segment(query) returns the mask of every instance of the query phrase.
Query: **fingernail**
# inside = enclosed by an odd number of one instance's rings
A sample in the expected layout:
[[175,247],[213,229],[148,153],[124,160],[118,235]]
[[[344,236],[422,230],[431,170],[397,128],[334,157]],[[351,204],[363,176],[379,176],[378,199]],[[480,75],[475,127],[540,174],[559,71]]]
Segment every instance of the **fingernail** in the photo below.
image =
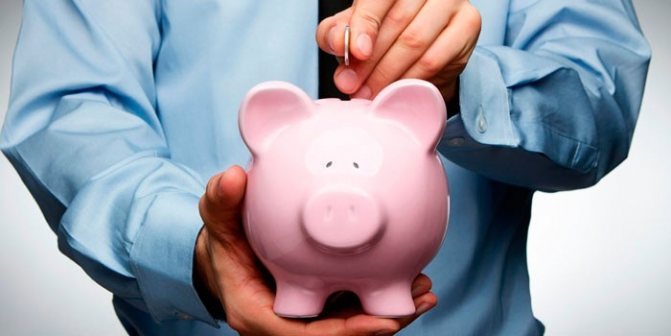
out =
[[372,93],[371,89],[367,86],[363,86],[351,97],[353,98],[366,99],[370,99],[372,95]]
[[327,38],[327,42],[332,54],[335,54],[335,46],[334,48],[336,29],[338,27],[334,26],[329,30]]
[[335,79],[337,85],[340,90],[346,93],[353,92],[356,87],[357,83],[357,76],[356,72],[351,69],[345,69],[338,74]]
[[356,45],[360,52],[366,57],[370,56],[372,53],[372,41],[370,37],[366,34],[362,34],[358,36],[356,41]]
[[416,313],[416,315],[420,315],[426,312],[434,306],[428,303],[423,303],[417,308]]

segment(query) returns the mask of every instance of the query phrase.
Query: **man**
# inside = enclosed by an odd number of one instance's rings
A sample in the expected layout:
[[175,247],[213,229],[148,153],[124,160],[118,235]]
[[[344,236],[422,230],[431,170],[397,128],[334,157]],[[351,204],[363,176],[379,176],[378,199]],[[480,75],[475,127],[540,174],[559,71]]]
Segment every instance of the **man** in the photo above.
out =
[[[418,313],[440,304],[420,318],[386,319],[364,315],[350,308],[309,321],[280,319],[271,313],[272,292],[240,232],[238,211],[244,195],[245,172],[231,165],[245,164],[249,158],[237,131],[237,108],[247,89],[264,80],[287,80],[317,97],[317,52],[310,42],[317,22],[317,2],[300,1],[267,2],[183,1],[25,1],[23,24],[16,51],[10,108],[3,132],[2,149],[22,176],[59,239],[59,247],[101,285],[113,292],[116,312],[130,334],[170,334],[223,335],[234,332],[257,335],[394,333],[400,328],[409,335],[537,335],[544,329],[531,313],[525,247],[533,190],[557,191],[591,186],[626,157],[639,108],[650,52],[638,26],[631,3],[626,0],[581,1],[536,0],[476,1],[358,0],[353,7],[322,21],[317,29],[318,45],[325,51],[341,56],[344,43],[339,33],[347,22],[351,25],[353,66],[336,68],[333,81],[342,92],[369,99],[390,82],[406,76],[431,80],[440,88],[451,110],[440,149],[452,196],[450,225],[443,249],[426,270],[415,282]],[[226,319],[217,330],[215,317]],[[212,175],[206,193],[203,182]]]

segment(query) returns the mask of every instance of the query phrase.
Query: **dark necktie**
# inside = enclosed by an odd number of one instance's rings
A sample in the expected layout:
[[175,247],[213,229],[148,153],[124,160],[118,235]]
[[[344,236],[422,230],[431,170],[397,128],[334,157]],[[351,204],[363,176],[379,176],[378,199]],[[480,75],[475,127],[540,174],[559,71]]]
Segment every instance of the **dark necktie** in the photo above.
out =
[[[332,98],[349,99],[349,97],[338,90],[333,81],[333,75],[338,63],[334,56],[319,50],[318,60],[319,62],[319,98]],[[319,22],[326,18],[335,14],[351,6],[353,0],[319,0]]]

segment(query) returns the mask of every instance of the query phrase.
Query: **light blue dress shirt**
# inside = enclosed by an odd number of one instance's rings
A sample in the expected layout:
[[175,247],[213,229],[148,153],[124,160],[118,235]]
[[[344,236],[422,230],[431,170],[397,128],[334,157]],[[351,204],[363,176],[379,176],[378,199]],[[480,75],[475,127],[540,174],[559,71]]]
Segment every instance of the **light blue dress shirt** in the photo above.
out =
[[[15,55],[10,105],[1,139],[2,150],[19,172],[58,238],[60,250],[83,268],[96,281],[114,294],[115,309],[124,326],[135,333],[158,335],[233,335],[224,322],[218,330],[191,285],[194,242],[202,223],[196,206],[208,178],[234,164],[246,164],[250,158],[237,129],[237,110],[246,91],[261,81],[282,80],[295,83],[315,98],[317,92],[316,1],[251,1],[25,0],[22,26]],[[526,259],[526,242],[533,190],[557,191],[592,186],[626,157],[639,110],[650,54],[629,0],[519,0],[473,1],[484,19],[479,44],[460,80],[460,115],[450,118],[440,148],[452,194],[450,223],[443,249],[425,271],[432,277],[439,305],[402,332],[408,335],[538,335],[544,328],[532,315]]]

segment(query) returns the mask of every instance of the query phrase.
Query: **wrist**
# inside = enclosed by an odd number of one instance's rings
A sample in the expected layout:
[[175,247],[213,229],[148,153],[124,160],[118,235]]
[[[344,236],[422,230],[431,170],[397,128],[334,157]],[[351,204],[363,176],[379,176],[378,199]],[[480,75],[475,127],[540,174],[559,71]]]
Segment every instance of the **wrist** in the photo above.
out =
[[447,113],[447,120],[456,115],[460,113],[459,84],[459,77],[457,77],[453,90],[448,98],[444,96],[446,105]]
[[208,235],[204,226],[199,233],[196,242],[194,254],[193,281],[194,287],[201,301],[211,315],[216,319],[221,320],[225,320],[225,312],[218,296],[218,292],[214,273],[211,264],[210,255],[208,249]]

